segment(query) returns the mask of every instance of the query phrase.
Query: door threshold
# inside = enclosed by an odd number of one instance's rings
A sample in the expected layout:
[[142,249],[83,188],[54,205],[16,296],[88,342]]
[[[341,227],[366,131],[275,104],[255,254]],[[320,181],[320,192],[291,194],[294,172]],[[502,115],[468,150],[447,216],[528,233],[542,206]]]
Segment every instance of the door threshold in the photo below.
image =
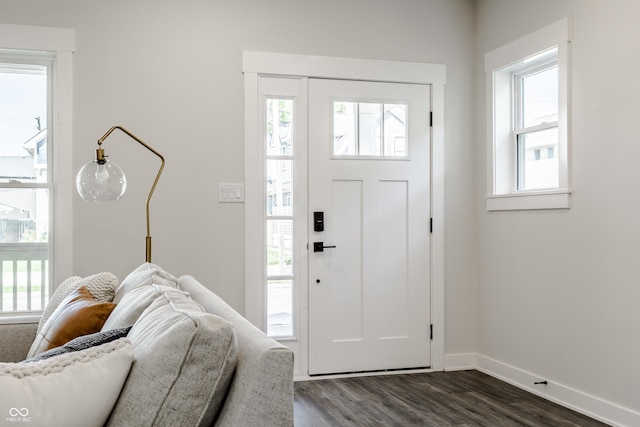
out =
[[431,367],[419,367],[415,368],[405,368],[382,370],[366,371],[325,374],[298,374],[294,375],[294,382],[301,381],[309,381],[329,379],[352,378],[374,376],[399,375],[404,374],[424,373],[435,372]]

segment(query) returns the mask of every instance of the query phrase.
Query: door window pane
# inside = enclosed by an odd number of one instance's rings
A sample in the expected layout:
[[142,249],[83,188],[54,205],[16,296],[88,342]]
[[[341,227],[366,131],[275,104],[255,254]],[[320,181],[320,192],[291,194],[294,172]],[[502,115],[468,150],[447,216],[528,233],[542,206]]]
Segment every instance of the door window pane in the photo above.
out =
[[356,140],[357,136],[356,129],[357,120],[356,119],[356,112],[357,104],[353,102],[334,102],[333,129],[333,153],[337,156],[353,156],[357,154]]
[[358,117],[359,125],[359,133],[358,137],[359,147],[359,155],[366,156],[380,156],[380,138],[381,122],[380,118],[381,114],[381,104],[373,103],[359,103],[359,113]]
[[392,104],[364,102],[333,101],[333,155],[337,157],[408,157],[407,142],[407,104]]
[[384,156],[402,157],[408,155],[406,142],[407,140],[406,105],[400,104],[384,104]]

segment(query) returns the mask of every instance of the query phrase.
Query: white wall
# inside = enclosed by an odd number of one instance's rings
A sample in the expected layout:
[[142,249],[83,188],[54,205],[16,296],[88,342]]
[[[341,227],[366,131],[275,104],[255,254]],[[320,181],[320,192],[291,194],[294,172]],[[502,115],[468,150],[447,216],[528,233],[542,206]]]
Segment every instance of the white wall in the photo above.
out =
[[[243,0],[234,2],[149,0],[128,1],[62,0],[2,0],[0,18],[3,23],[76,28],[77,50],[74,56],[74,171],[93,156],[95,142],[112,124],[124,125],[167,157],[167,167],[152,202],[154,261],[176,274],[191,273],[241,311],[244,299],[243,205],[217,203],[218,182],[243,182],[243,95],[240,52],[246,50],[442,63],[448,67],[445,94],[445,220],[446,354],[475,353],[640,412],[640,345],[639,274],[640,236],[639,217],[640,147],[637,124],[640,113],[640,57],[638,51],[640,4],[635,0],[361,0],[312,2]],[[573,17],[573,133],[572,154],[573,207],[567,212],[487,212],[484,208],[485,181],[484,80],[482,62],[484,53],[569,14]],[[110,270],[121,277],[144,260],[144,200],[156,169],[156,159],[128,139],[114,134],[104,148],[128,173],[130,188],[123,201],[116,204],[87,204],[74,196],[74,264],[77,275]]]
[[[476,87],[477,91],[477,197],[479,272],[478,354],[583,393],[640,412],[640,341],[637,336],[640,329],[640,228],[638,220],[640,212],[640,137],[637,129],[640,116],[640,56],[638,52],[640,4],[637,0],[480,0],[477,5]],[[573,133],[571,149],[573,198],[569,211],[487,212],[484,206],[485,184],[485,94],[482,63],[484,53],[566,16],[571,16],[573,21],[572,121]]]
[[[434,218],[445,223],[447,353],[466,353],[476,351],[475,317],[474,201],[473,102],[473,56],[474,2],[470,0],[382,0],[270,1],[136,0],[2,0],[0,21],[6,23],[76,28],[77,51],[74,56],[74,171],[93,157],[95,142],[111,125],[122,125],[166,155],[167,165],[151,204],[154,261],[175,274],[191,273],[241,311],[244,305],[243,205],[217,203],[217,183],[243,181],[243,82],[241,72],[241,52],[245,50],[441,63],[448,67],[445,94],[446,218]],[[157,167],[156,158],[124,136],[114,133],[104,145],[106,152],[127,171],[130,188],[122,201],[114,204],[87,204],[74,195],[75,273],[82,275],[109,270],[121,277],[144,261],[144,201]]]

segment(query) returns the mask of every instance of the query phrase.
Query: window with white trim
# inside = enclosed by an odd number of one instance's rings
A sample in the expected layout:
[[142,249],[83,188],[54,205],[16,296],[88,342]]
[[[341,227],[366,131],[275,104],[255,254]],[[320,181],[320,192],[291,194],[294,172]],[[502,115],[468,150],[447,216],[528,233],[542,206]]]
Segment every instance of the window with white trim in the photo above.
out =
[[0,142],[0,262],[0,322],[25,321],[36,321],[55,285],[72,274],[73,241],[72,236],[72,186],[63,184],[73,182],[71,159],[72,129],[72,55],[75,48],[75,31],[70,29],[0,24]]
[[50,197],[54,196],[50,175],[52,162],[49,154],[48,119],[51,115],[50,78],[53,58],[48,55],[25,55],[0,50],[0,162],[0,312],[26,312],[42,310],[49,297],[49,243]]
[[485,55],[485,68],[487,79],[487,210],[553,209],[569,208],[571,192],[569,182],[569,90],[569,24],[565,19],[490,52]]

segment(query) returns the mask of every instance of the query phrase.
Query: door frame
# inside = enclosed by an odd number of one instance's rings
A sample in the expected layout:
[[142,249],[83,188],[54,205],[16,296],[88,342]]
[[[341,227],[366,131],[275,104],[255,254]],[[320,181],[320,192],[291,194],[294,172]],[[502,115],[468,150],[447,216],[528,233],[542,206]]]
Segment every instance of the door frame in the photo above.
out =
[[[330,57],[250,51],[243,51],[242,68],[244,76],[244,113],[245,133],[244,137],[245,199],[245,317],[259,328],[265,330],[265,305],[264,272],[260,267],[263,244],[262,184],[263,180],[260,164],[262,157],[256,147],[260,147],[262,131],[258,125],[259,109],[261,105],[258,94],[259,78],[263,76],[297,77],[301,79],[305,88],[307,78],[321,78],[376,81],[381,82],[427,84],[431,85],[432,126],[431,131],[431,216],[433,225],[431,239],[431,322],[433,330],[431,346],[431,371],[444,371],[444,339],[445,335],[444,296],[444,86],[446,82],[446,66],[442,64]],[[306,377],[308,368],[308,315],[306,303],[307,289],[294,296],[300,303],[299,330],[299,340],[293,347],[297,355],[294,371],[295,377]]]

